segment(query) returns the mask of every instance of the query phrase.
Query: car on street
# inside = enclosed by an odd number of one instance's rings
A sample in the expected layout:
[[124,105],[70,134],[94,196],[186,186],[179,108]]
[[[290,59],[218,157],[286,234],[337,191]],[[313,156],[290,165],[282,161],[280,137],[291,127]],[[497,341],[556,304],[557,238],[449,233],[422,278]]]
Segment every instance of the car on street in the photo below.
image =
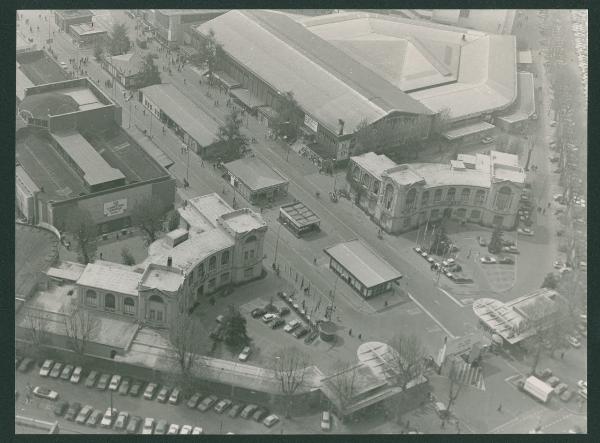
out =
[[88,418],[94,409],[91,405],[85,405],[79,412],[75,420],[76,423],[79,424],[84,425],[86,422]]
[[266,416],[268,415],[268,411],[265,409],[261,407],[260,407],[253,413],[252,418],[254,421],[259,422],[263,421]]
[[167,420],[163,419],[161,419],[157,421],[154,431],[154,434],[165,435],[168,429],[168,424]]
[[550,368],[546,368],[541,372],[540,377],[542,380],[546,380],[551,377],[552,377],[553,373],[553,372]]
[[443,402],[438,401],[434,403],[434,408],[439,417],[443,419],[444,418],[448,416],[448,410],[446,406]]
[[97,378],[99,374],[97,371],[93,370],[88,374],[88,375],[85,382],[85,386],[89,388],[93,388],[95,386]]
[[196,392],[190,397],[186,404],[188,408],[192,409],[196,408],[198,403],[202,397],[202,396],[200,393]]
[[443,261],[442,264],[443,267],[447,267],[451,266],[455,264],[455,260],[454,258],[450,258],[448,259]]
[[427,252],[423,250],[420,254],[421,256],[422,257],[426,259],[428,258],[428,254]]
[[65,62],[60,62],[60,66],[64,69],[68,68],[67,67],[67,63]]
[[529,228],[518,228],[517,231],[519,234],[529,236],[533,236],[535,231]]
[[432,263],[432,264],[435,263],[435,259],[431,256],[427,257],[427,262]]
[[422,250],[421,248],[417,246],[418,247],[413,247],[413,249],[417,254],[421,254]]
[[580,379],[577,383],[578,388],[583,389],[587,389],[587,381],[581,380]]
[[515,260],[511,257],[505,256],[503,257],[499,257],[497,260],[499,264],[511,264],[509,265],[515,264]]
[[53,367],[49,375],[52,378],[57,378],[61,375],[62,367],[63,369],[63,364],[60,362],[56,362]]
[[152,434],[154,430],[155,422],[154,418],[148,417],[147,416],[144,420],[142,432],[145,435]]
[[210,395],[210,396],[204,399],[196,408],[202,412],[205,412],[213,406],[218,400],[218,398],[214,395]]
[[30,358],[26,357],[20,362],[18,369],[19,372],[24,373],[28,372],[33,365],[34,361]]
[[151,400],[153,399],[158,388],[158,385],[155,383],[149,383],[144,392],[143,397],[143,398],[147,400]]
[[235,403],[231,408],[228,413],[228,416],[232,418],[236,418],[243,409],[245,406],[244,404],[240,403]]
[[239,360],[243,362],[247,361],[250,355],[251,351],[250,347],[249,346],[245,346],[247,347],[244,347],[241,353],[239,354],[238,359]]
[[551,376],[546,382],[552,387],[554,388],[555,387],[560,383],[560,379],[559,378],[555,376]]
[[122,378],[122,376],[117,374],[114,374],[112,378],[109,385],[108,389],[112,391],[117,391],[120,385]]
[[105,373],[100,376],[100,377],[96,385],[97,389],[102,391],[106,390],[107,387],[111,376]]
[[58,394],[56,391],[52,390],[49,388],[41,386],[36,386],[33,390],[33,394],[38,397],[54,401],[58,399]]
[[480,236],[478,238],[478,242],[481,247],[483,247],[487,246],[487,240]]
[[251,418],[253,413],[255,412],[258,407],[257,405],[251,404],[245,407],[240,414],[241,418],[247,419]]
[[266,315],[266,310],[263,308],[256,308],[251,311],[251,315],[253,318],[257,318],[262,317],[265,313]]
[[67,364],[63,369],[60,375],[60,378],[63,380],[69,380],[74,369],[74,366],[69,364]]
[[109,406],[109,408],[107,408],[102,418],[101,423],[100,422],[101,427],[108,428],[112,427],[114,421],[118,414],[118,412],[116,408],[112,408],[112,410]]
[[41,369],[40,367],[39,375],[43,377],[47,377],[49,374],[51,370],[54,365],[54,361],[49,359],[48,359],[43,362]]
[[480,257],[480,262],[483,264],[493,264],[497,263],[497,260],[493,257],[487,256],[483,256],[485,257]]
[[170,395],[168,399],[168,403],[174,405],[178,404],[180,399],[181,392],[178,388],[174,388]]
[[331,415],[329,411],[324,411],[322,412],[321,421],[321,430],[326,431],[330,431],[331,429]]
[[179,433],[181,435],[189,435],[191,434],[193,429],[191,425],[183,425],[180,430]]
[[568,402],[572,398],[574,394],[572,390],[567,389],[560,395],[560,399],[564,402]]
[[280,420],[278,416],[274,414],[272,414],[268,416],[263,420],[263,424],[267,427],[270,428],[272,427],[280,421],[278,420]]
[[130,378],[128,377],[124,377],[119,387],[118,391],[119,395],[125,396],[128,394],[131,382]]
[[170,425],[167,432],[167,435],[175,435],[179,434],[179,430],[180,426],[177,424],[174,423]]
[[56,404],[53,409],[53,413],[57,416],[63,416],[68,408],[69,405],[67,401],[63,400],[59,400]]
[[299,339],[303,337],[308,334],[309,330],[309,329],[303,326],[302,327],[293,332],[294,337],[298,338]]
[[82,407],[81,403],[77,402],[72,402],[69,406],[65,414],[64,418],[69,421],[74,421],[77,416],[79,413]]
[[502,252],[505,252],[515,254],[519,254],[519,251],[516,246],[512,245],[514,246],[503,246],[501,249]]
[[169,397],[170,391],[171,390],[167,387],[165,387],[163,386],[160,390],[156,398],[158,402],[162,403],[166,403]]
[[93,409],[95,410],[91,413],[86,422],[86,425],[90,427],[96,427],[100,421],[103,416],[103,412],[99,409]]
[[301,326],[301,324],[299,320],[296,319],[291,321],[284,327],[284,331],[288,333],[290,333],[294,331],[296,329]]
[[265,313],[267,314],[263,315],[262,319],[264,323],[268,323],[275,319],[276,318],[278,318],[278,315],[273,313]]
[[219,414],[221,414],[227,410],[232,405],[232,401],[229,399],[223,399],[219,401],[215,404],[214,410]]
[[272,329],[276,329],[284,325],[285,325],[285,320],[279,317],[272,321],[270,326],[271,326]]
[[560,395],[561,394],[568,389],[568,385],[565,383],[560,383],[554,388],[554,392],[556,395]]
[[125,430],[129,417],[129,413],[125,411],[121,411],[118,415],[114,425],[114,429],[119,430]]
[[194,426],[191,433],[193,435],[202,435],[204,432],[202,427]]
[[126,428],[126,432],[129,434],[133,434],[137,433],[140,426],[141,421],[142,423],[142,418],[138,416],[132,416],[128,423]]
[[489,144],[494,142],[494,139],[491,137],[486,137],[481,140],[481,143],[485,144]]
[[568,336],[567,339],[568,343],[575,348],[579,348],[581,347],[581,343],[577,338],[572,336]]
[[83,368],[80,366],[76,366],[78,367],[75,367],[72,373],[70,378],[70,382],[74,384],[78,384],[81,379]]
[[319,335],[318,331],[315,330],[305,337],[304,342],[304,343],[309,344],[313,342],[318,336]]
[[143,382],[139,380],[132,380],[131,386],[129,390],[129,394],[130,396],[135,397],[139,396],[142,390],[143,384]]

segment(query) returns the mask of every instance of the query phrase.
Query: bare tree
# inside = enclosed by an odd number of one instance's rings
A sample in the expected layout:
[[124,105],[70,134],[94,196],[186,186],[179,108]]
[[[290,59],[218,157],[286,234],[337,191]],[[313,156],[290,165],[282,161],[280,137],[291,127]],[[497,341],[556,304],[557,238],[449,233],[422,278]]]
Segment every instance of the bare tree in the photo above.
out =
[[334,393],[339,401],[340,410],[345,410],[346,407],[351,404],[352,400],[357,392],[357,365],[338,360],[334,365],[334,369],[337,373],[328,379],[328,386]]
[[204,349],[203,341],[199,338],[204,334],[199,324],[193,316],[184,311],[176,316],[171,324],[169,333],[171,345],[170,352],[172,358],[176,363],[178,374],[173,378],[177,385],[181,387],[184,392],[188,392],[194,384],[192,374],[197,357],[201,354]]
[[413,334],[406,336],[399,334],[393,338],[389,344],[394,351],[392,354],[393,358],[390,363],[392,368],[395,372],[395,381],[397,386],[401,387],[403,391],[406,391],[408,383],[422,375],[425,369],[425,361],[426,353],[419,338]]
[[79,260],[86,264],[93,260],[95,256],[97,248],[97,238],[98,230],[91,214],[86,210],[76,207],[67,212],[65,219],[65,230],[74,236],[77,246]]
[[80,355],[84,355],[87,344],[90,340],[95,337],[100,326],[100,319],[82,306],[78,302],[74,302],[61,309],[66,332],[71,348]]
[[160,232],[163,227],[165,204],[160,198],[154,197],[149,198],[145,198],[135,204],[131,214],[132,224],[142,230],[146,235],[149,243],[155,242],[158,232]]
[[294,346],[283,348],[274,358],[273,369],[276,380],[280,383],[280,388],[286,399],[286,410],[285,414],[286,418],[291,418],[291,408],[293,396],[298,389],[303,386],[309,360],[308,356]]
[[447,415],[443,420],[450,416],[452,407],[455,403],[458,398],[464,384],[464,383],[460,376],[460,369],[455,358],[451,360],[451,365],[448,377],[450,382],[448,394]]
[[28,330],[28,334],[30,341],[35,348],[39,350],[40,346],[44,345],[47,341],[48,337],[47,325],[48,321],[46,314],[39,311],[35,311],[28,308],[24,315],[25,325]]

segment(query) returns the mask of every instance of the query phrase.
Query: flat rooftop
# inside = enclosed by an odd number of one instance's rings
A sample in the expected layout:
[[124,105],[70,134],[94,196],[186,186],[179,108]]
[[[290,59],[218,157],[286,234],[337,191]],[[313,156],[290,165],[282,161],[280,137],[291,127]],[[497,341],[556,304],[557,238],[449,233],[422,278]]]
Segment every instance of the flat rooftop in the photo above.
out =
[[15,226],[15,296],[27,296],[36,284],[39,274],[46,271],[54,262],[58,257],[59,239],[53,234],[47,230],[33,226],[16,223]]
[[259,159],[255,157],[249,157],[240,159],[224,164],[224,166],[231,175],[238,179],[253,191],[256,191],[288,183],[287,179],[276,171],[272,169]]
[[108,32],[96,23],[93,27],[90,23],[81,23],[83,24],[70,25],[70,29],[78,35],[80,36],[84,36],[101,34],[105,34]]
[[280,207],[280,211],[289,219],[299,228],[311,225],[320,222],[320,218],[309,208],[301,202],[297,201]]
[[476,187],[489,188],[491,184],[491,177],[489,169],[486,171],[470,169],[467,168],[463,169],[454,168],[449,164],[419,163],[409,165],[414,172],[425,180],[425,189],[441,186],[455,185],[458,186],[472,186]]
[[147,287],[169,292],[177,292],[184,282],[184,276],[182,272],[175,269],[170,269],[165,266],[161,266],[156,264],[150,264],[146,269],[141,280],[141,285]]
[[159,84],[140,89],[141,93],[157,106],[164,112],[188,134],[202,146],[210,146],[217,140],[218,128],[219,126],[213,118],[196,105],[172,84]]
[[25,110],[30,112],[34,118],[44,119],[48,119],[49,116],[60,115],[77,111],[91,110],[101,108],[107,105],[87,86],[74,86],[47,92],[43,92],[29,95],[24,98],[19,106],[19,110]]
[[402,274],[394,268],[385,260],[377,255],[365,245],[357,239],[347,242],[338,244],[323,251],[335,260],[365,286],[369,288],[391,281],[401,278]]
[[46,272],[47,276],[63,280],[70,281],[74,282],[78,280],[85,269],[86,265],[74,262],[66,261],[61,261],[57,266],[49,268]]
[[456,128],[447,131],[442,134],[447,140],[453,140],[470,135],[485,131],[490,130],[495,128],[495,126],[489,123],[481,121]]
[[373,152],[367,152],[361,155],[351,157],[351,160],[375,177],[381,180],[381,174],[386,170],[395,166],[396,166],[396,163],[383,154],[377,154]]
[[518,95],[517,100],[511,112],[497,118],[508,123],[515,123],[529,119],[536,112],[535,103],[535,88],[533,74],[529,72],[518,72]]
[[142,276],[140,273],[134,272],[133,267],[126,266],[106,261],[97,260],[96,262],[88,264],[78,280],[77,285],[90,287],[112,292],[134,296],[138,296],[138,284],[141,280]]
[[63,18],[66,19],[70,19],[78,17],[82,17],[93,16],[93,13],[89,10],[84,9],[78,10],[80,9],[76,9],[74,10],[55,10],[54,12],[59,15]]
[[243,233],[262,228],[267,226],[262,217],[251,210],[247,208],[243,208],[227,214],[222,215],[223,225],[227,227],[236,233]]
[[194,208],[213,228],[217,226],[217,220],[224,215],[235,210],[217,193],[211,193],[209,194],[193,197],[188,200],[188,205]]

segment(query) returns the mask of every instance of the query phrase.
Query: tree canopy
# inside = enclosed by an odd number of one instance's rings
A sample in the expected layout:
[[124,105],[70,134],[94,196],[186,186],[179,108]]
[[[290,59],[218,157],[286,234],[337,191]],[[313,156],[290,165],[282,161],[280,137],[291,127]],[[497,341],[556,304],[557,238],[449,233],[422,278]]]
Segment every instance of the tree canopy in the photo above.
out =
[[108,50],[110,54],[114,56],[124,54],[128,52],[131,47],[131,43],[128,35],[128,31],[127,26],[123,23],[115,23],[109,35],[108,46]]
[[435,228],[430,248],[430,252],[436,255],[443,256],[449,252],[451,244],[451,240],[448,236],[444,225],[440,225],[435,227]]
[[97,249],[97,238],[98,230],[92,216],[89,211],[75,207],[66,214],[65,229],[68,233],[72,234],[76,242],[76,246],[78,253],[79,259],[82,263],[86,264],[94,259]]
[[499,253],[502,249],[503,233],[502,229],[499,227],[495,227],[492,233],[491,239],[488,248],[488,252],[495,254]]
[[246,345],[251,341],[247,334],[246,327],[246,319],[237,308],[232,305],[230,305],[228,309],[228,313],[223,322],[223,335],[225,344],[233,348],[239,348]]
[[161,83],[160,73],[157,66],[155,65],[154,60],[153,54],[148,54],[144,56],[143,61],[142,67],[140,71],[137,75],[137,87],[141,88]]
[[163,225],[165,204],[159,198],[155,197],[148,198],[148,197],[137,202],[133,208],[131,215],[132,224],[142,230],[146,235],[150,244],[155,241],[158,233],[162,231]]
[[277,110],[278,114],[275,120],[274,125],[275,133],[281,137],[287,137],[288,140],[293,140],[297,138],[298,133],[298,129],[301,123],[301,118],[303,113],[292,92],[288,91],[280,95]]
[[234,108],[226,117],[224,124],[219,127],[218,132],[218,139],[224,146],[221,155],[224,161],[236,159],[241,157],[249,142],[248,138],[240,132],[243,121],[240,111]]

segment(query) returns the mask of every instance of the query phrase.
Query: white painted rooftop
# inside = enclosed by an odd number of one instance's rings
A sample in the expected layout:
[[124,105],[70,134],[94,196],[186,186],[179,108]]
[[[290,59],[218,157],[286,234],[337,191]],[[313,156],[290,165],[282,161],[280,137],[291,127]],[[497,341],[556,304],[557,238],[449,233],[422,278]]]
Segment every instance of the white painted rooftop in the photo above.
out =
[[377,154],[373,152],[367,152],[361,155],[352,157],[350,159],[373,176],[381,180],[381,174],[386,170],[395,166],[396,166],[395,162],[383,154]]
[[77,281],[78,285],[86,286],[107,291],[111,291],[134,296],[138,296],[138,283],[140,282],[142,275],[132,270],[135,268],[106,261],[97,261],[87,265],[81,276]]

